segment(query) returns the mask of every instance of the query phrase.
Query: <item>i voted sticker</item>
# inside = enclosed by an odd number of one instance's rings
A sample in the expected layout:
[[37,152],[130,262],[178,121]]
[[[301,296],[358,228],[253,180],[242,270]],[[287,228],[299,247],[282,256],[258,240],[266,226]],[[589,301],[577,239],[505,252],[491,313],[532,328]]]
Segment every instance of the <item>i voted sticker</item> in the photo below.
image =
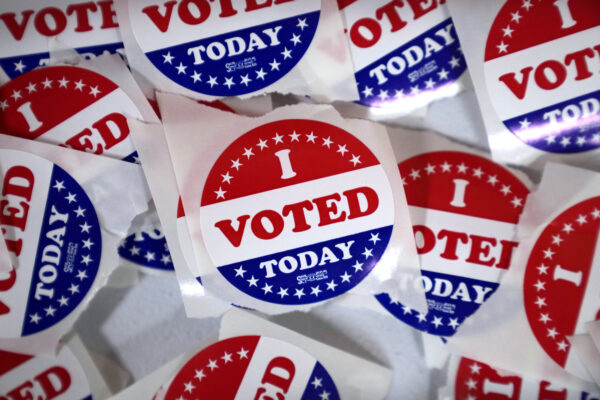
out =
[[395,209],[391,188],[383,167],[369,148],[351,134],[333,125],[313,120],[281,120],[258,127],[241,136],[225,150],[214,164],[204,186],[200,210],[200,221],[204,243],[211,258],[222,277],[241,292],[265,302],[287,305],[298,305],[318,302],[340,295],[358,285],[376,265],[387,247],[392,231]]
[[241,336],[224,340],[209,346],[192,357],[180,370],[170,384],[165,396],[165,400],[189,400],[199,398],[231,400],[238,399],[300,399],[304,400],[315,399],[326,399],[333,400],[340,399],[335,383],[325,368],[314,357],[298,347],[279,340],[261,336]]
[[500,119],[509,131],[525,143],[540,150],[555,153],[576,153],[588,151],[600,147],[600,24],[600,4],[594,1],[576,0],[532,1],[508,0],[497,15],[490,30],[486,45],[484,70],[491,101]]
[[14,338],[41,332],[59,323],[77,308],[91,288],[97,276],[102,254],[102,240],[99,222],[93,204],[81,186],[62,168],[38,156],[16,150],[0,149],[0,164],[3,174],[2,181],[0,225],[9,250],[17,259],[17,269],[0,277],[0,338]]
[[258,91],[278,81],[294,68],[306,53],[314,37],[319,23],[321,0],[277,0],[266,2],[259,2],[252,0],[233,0],[220,2],[135,0],[127,3],[132,29],[137,43],[150,62],[167,78],[180,86],[195,92],[213,96],[236,96]]
[[490,400],[501,399],[506,400],[537,399],[541,400],[550,399],[579,400],[598,400],[598,397],[585,392],[570,390],[547,381],[535,381],[527,380],[515,375],[500,374],[497,370],[486,364],[462,357],[457,369],[454,385],[454,395],[456,400],[469,400],[473,399]]
[[594,197],[576,204],[562,213],[546,226],[536,241],[528,260],[523,285],[525,309],[529,324],[538,342],[548,355],[558,364],[573,374],[581,375],[573,365],[571,346],[567,337],[576,334],[587,332],[583,324],[600,318],[600,270],[597,258],[600,254],[597,250],[600,224],[600,197]]
[[467,68],[452,21],[445,6],[435,1],[411,1],[403,2],[384,0],[338,0],[346,20],[347,31],[351,45],[351,50],[356,71],[355,75],[360,95],[359,103],[371,107],[397,106],[401,101],[413,101],[417,98],[430,97],[455,82]]
[[129,261],[152,269],[161,270],[174,270],[173,265],[164,234],[161,228],[157,227],[153,229],[140,230],[129,236],[120,244],[119,251],[119,255],[123,258]]
[[36,357],[3,351],[0,351],[0,399],[55,399],[59,400],[76,399],[91,400],[92,396],[87,377],[80,363],[68,347],[64,345],[56,355],[41,355]]
[[375,296],[385,308],[400,320],[420,330],[434,335],[451,336],[462,322],[479,308],[497,288],[502,272],[508,269],[513,252],[519,243],[514,241],[514,231],[529,191],[525,185],[507,169],[485,158],[468,153],[447,151],[422,154],[401,162],[399,166],[410,211],[417,248],[421,262],[421,280],[403,283],[407,285],[420,285],[424,288],[428,305],[428,313],[422,313],[405,306],[386,293]]
[[112,0],[90,1],[85,2],[77,1],[48,0],[43,2],[35,0],[4,0],[0,5],[0,46],[2,50],[0,57],[0,68],[12,79],[35,68],[49,64],[49,41],[56,38],[88,59],[107,53],[123,53],[123,45],[121,41]]

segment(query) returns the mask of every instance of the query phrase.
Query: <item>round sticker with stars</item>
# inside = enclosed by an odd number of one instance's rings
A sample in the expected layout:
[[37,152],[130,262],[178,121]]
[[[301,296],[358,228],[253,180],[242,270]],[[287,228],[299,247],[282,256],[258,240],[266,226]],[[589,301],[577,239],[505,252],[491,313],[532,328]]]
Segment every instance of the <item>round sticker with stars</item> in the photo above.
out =
[[508,269],[513,251],[519,244],[513,240],[514,231],[529,190],[518,178],[505,168],[485,158],[468,153],[443,151],[422,154],[403,161],[399,166],[410,211],[416,243],[422,266],[421,277],[428,305],[427,315],[405,306],[386,293],[375,296],[385,308],[400,320],[422,331],[439,336],[452,336],[464,319],[473,314],[483,302],[487,300],[496,289],[503,272]]
[[570,344],[567,337],[576,334],[586,333],[585,323],[600,318],[600,269],[598,265],[596,250],[600,225],[600,197],[594,197],[576,204],[560,214],[546,226],[537,239],[528,260],[524,280],[524,297],[525,309],[530,326],[538,342],[549,356],[558,364],[574,374],[581,376],[578,369],[574,367],[576,356],[571,357]]
[[11,338],[34,334],[53,327],[71,314],[80,304],[93,285],[97,275],[102,253],[102,238],[98,218],[92,203],[83,189],[65,170],[40,157],[20,151],[0,149],[0,165],[3,172],[0,206],[3,210],[0,223],[9,252],[17,261],[16,269],[6,276],[0,277],[0,337]]
[[212,96],[236,96],[258,91],[278,81],[291,71],[305,55],[315,35],[320,19],[321,0],[250,2],[243,0],[234,0],[226,2],[199,2],[185,1],[178,4],[172,2],[158,3],[154,0],[137,0],[128,2],[128,12],[133,33],[139,47],[156,69],[171,81],[191,91]]
[[466,358],[462,358],[459,363],[456,374],[456,379],[454,384],[455,390],[455,399],[459,400],[490,399],[490,400],[500,398],[508,400],[520,400],[522,393],[522,380],[519,376],[501,375],[489,365]]
[[426,5],[416,2],[401,2],[391,5],[389,0],[360,0],[354,1],[338,2],[345,17],[350,46],[355,68],[355,75],[360,95],[358,103],[371,107],[391,107],[418,102],[422,105],[441,96],[456,93],[448,88],[466,71],[466,62],[460,50],[460,44],[447,8],[434,2],[430,2]]
[[310,120],[280,120],[255,128],[235,140],[220,156],[214,164],[204,186],[200,210],[200,220],[204,243],[221,277],[227,281],[218,287],[228,288],[238,297],[240,292],[262,301],[284,305],[299,305],[323,301],[348,291],[360,283],[377,264],[388,245],[394,221],[394,204],[392,191],[384,169],[372,152],[355,136],[331,124]]
[[204,349],[192,357],[180,370],[170,383],[165,396],[165,400],[188,400],[200,398],[230,400],[238,399],[283,398],[307,400],[311,399],[332,400],[340,399],[335,383],[323,365],[312,356],[300,348],[280,340],[262,336],[241,336],[223,340]]
[[493,22],[486,44],[484,74],[491,101],[500,119],[509,131],[525,143],[539,150],[554,153],[578,153],[600,148],[600,82],[599,78],[600,58],[600,2],[584,0],[560,0],[550,1],[528,0],[507,0]]

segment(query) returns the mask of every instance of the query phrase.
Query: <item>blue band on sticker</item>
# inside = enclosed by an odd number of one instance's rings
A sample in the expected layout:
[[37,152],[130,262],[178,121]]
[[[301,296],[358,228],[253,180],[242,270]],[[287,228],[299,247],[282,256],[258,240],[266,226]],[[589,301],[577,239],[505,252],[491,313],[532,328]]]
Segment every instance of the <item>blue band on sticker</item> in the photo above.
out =
[[22,331],[22,335],[29,335],[45,330],[68,316],[82,301],[90,289],[97,275],[100,264],[102,251],[102,239],[98,217],[90,200],[80,185],[64,170],[54,164],[40,235],[38,247],[33,268],[33,273]]
[[479,280],[422,270],[422,276],[424,283],[428,308],[427,314],[422,313],[403,305],[385,293],[377,295],[376,299],[391,313],[397,318],[415,328],[429,334],[448,337],[453,335],[460,324],[477,310],[482,303],[496,290],[499,284]]
[[157,228],[152,232],[141,232],[128,236],[121,244],[119,248],[119,253],[120,257],[133,263],[153,269],[170,271],[174,269],[170,254],[168,248],[166,240],[161,232]]
[[300,400],[324,399],[333,400],[339,400],[340,397],[334,382],[327,371],[321,363],[317,362],[309,379],[308,384]]
[[192,91],[214,96],[236,96],[261,90],[282,78],[300,61],[308,49],[314,37],[320,17],[320,11],[316,11],[228,33],[153,51],[147,52],[146,55],[156,68],[174,82]]
[[[50,56],[49,52],[42,52],[40,53],[30,54],[12,57],[0,58],[0,65],[7,75],[12,79],[22,74],[30,71],[41,66],[45,66]],[[82,56],[87,59],[95,58],[103,54],[108,54],[119,53],[119,50],[123,50],[123,43],[118,42],[116,43],[94,46],[82,47],[75,49]]]
[[286,305],[295,305],[315,303],[343,294],[354,287],[363,280],[376,265],[387,247],[392,231],[392,226],[389,226],[359,233],[237,263],[218,267],[219,270],[230,283],[243,292],[263,301]]
[[600,147],[600,90],[581,96],[528,113],[503,121],[506,127],[514,134],[525,143],[543,151],[555,153],[578,153],[593,150]]
[[[452,20],[449,18],[359,71],[355,75],[361,99],[357,103],[371,107],[384,107],[402,99],[409,99],[428,93],[432,93],[441,89],[456,81],[466,71],[466,65]],[[445,36],[437,33],[444,31]]]

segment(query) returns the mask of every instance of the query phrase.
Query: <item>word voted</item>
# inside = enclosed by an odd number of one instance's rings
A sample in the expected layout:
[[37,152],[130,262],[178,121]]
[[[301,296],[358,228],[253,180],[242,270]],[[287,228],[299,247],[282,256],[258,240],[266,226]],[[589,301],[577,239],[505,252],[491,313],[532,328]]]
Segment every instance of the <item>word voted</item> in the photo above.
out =
[[[389,32],[393,33],[398,31],[405,27],[408,23],[398,11],[405,10],[407,5],[412,13],[412,20],[416,20],[436,9],[440,5],[445,4],[445,0],[393,0],[381,7],[375,10],[375,18],[368,17],[364,17],[354,22],[349,31],[351,42],[356,46],[362,48],[368,48],[378,43],[382,36],[383,30],[381,21],[384,20],[389,24]],[[340,0],[344,7],[359,0]]]
[[[286,205],[279,211],[268,209],[258,212],[252,216],[248,214],[241,215],[236,219],[238,228],[234,228],[232,219],[224,219],[214,224],[234,247],[240,247],[248,221],[250,221],[250,229],[255,238],[265,240],[270,240],[279,236],[287,225],[291,227],[291,232],[297,233],[306,231],[314,227],[307,222],[307,212],[311,215],[315,215],[318,220],[318,227],[339,223],[349,220],[367,216],[373,214],[379,207],[379,198],[374,189],[366,186],[356,188],[338,193]],[[291,215],[291,219],[284,219],[287,215]]]
[[[218,7],[220,12],[218,16],[222,19],[236,15],[239,11],[232,5],[233,0],[183,0],[179,1],[175,0],[165,1],[162,5],[153,5],[145,7],[141,10],[151,21],[159,31],[164,32],[168,31],[176,6],[176,15],[180,21],[187,25],[197,25],[206,21],[210,16],[212,11],[212,7]],[[290,2],[295,0],[245,0],[246,6],[243,11],[250,12],[277,5]]]
[[63,366],[54,366],[37,375],[32,379],[21,384],[4,395],[0,395],[0,400],[50,400],[56,398],[66,392],[70,388],[72,381],[71,375]]
[[28,9],[23,11],[18,15],[13,12],[8,12],[0,14],[0,19],[4,24],[14,39],[20,42],[31,23],[40,35],[50,37],[58,35],[62,33],[68,28],[73,28],[73,32],[86,32],[94,30],[96,27],[92,26],[90,19],[90,14],[100,13],[101,17],[101,24],[97,29],[111,29],[118,28],[118,26],[112,0],[95,1],[91,1],[83,3],[65,4],[62,8],[52,7],[47,7],[37,10]]
[[272,359],[267,366],[264,373],[259,386],[255,394],[254,400],[274,400],[272,399],[285,400],[287,393],[292,383],[295,376],[296,370],[295,364],[289,358],[280,356]]

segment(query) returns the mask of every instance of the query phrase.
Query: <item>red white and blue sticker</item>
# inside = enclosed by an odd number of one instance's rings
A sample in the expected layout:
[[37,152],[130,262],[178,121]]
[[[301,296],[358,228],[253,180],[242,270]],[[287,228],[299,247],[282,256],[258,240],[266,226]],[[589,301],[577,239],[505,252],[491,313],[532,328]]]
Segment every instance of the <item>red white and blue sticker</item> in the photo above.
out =
[[600,46],[600,2],[584,0],[508,0],[497,15],[490,30],[485,50],[485,79],[495,111],[508,130],[529,146],[549,153],[580,153],[600,147]]
[[90,59],[106,53],[124,53],[112,0],[90,1],[77,1],[49,0],[41,2],[37,0],[4,0],[0,5],[0,68],[12,79],[35,68],[49,64],[49,40],[56,38],[74,49],[85,58]]
[[278,81],[291,71],[306,53],[315,35],[320,19],[321,0],[278,0],[263,2],[236,0],[213,2],[182,1],[178,3],[173,1],[136,0],[128,2],[128,11],[133,32],[140,48],[154,66],[171,81],[192,91],[212,96],[236,96],[258,91]]
[[529,191],[525,185],[507,169],[485,158],[468,153],[443,151],[422,154],[399,163],[399,167],[411,215],[417,248],[421,261],[422,280],[428,305],[428,313],[422,313],[405,306],[387,294],[375,296],[385,308],[399,319],[415,328],[434,335],[451,336],[462,322],[476,311],[483,302],[496,290],[502,271],[508,270],[513,251],[519,244],[513,240],[514,231]]
[[199,398],[228,400],[257,399],[270,399],[333,400],[340,399],[335,383],[325,368],[314,357],[298,347],[279,340],[261,336],[239,336],[218,342],[206,348],[195,355],[183,366],[170,384],[164,400],[190,400]]
[[440,4],[436,1],[411,1],[403,2],[384,0],[337,0],[344,15],[356,72],[355,76],[360,94],[359,104],[371,107],[395,106],[400,102],[436,93],[456,81],[466,69],[466,63],[461,51],[456,32],[445,5]]
[[528,260],[523,285],[525,309],[529,324],[537,340],[546,353],[558,364],[574,374],[570,367],[571,345],[566,337],[576,334],[588,332],[583,325],[587,322],[600,319],[600,270],[597,258],[600,254],[597,250],[600,225],[600,197],[594,197],[576,204],[560,214],[546,226],[536,241]]
[[80,363],[67,346],[63,346],[56,355],[41,355],[36,357],[3,351],[0,350],[0,399],[52,399],[61,400],[76,399],[91,400],[92,396],[87,377]]
[[515,375],[500,374],[497,370],[486,364],[466,358],[462,358],[459,363],[454,384],[454,399],[459,400],[473,400],[477,399],[484,400],[529,400],[534,399],[543,400],[550,399],[573,400],[600,400],[597,396],[585,392],[570,390],[547,381],[535,381],[525,380]]
[[[122,89],[105,77],[87,69],[70,66],[53,66],[35,70],[17,77],[0,87],[0,131],[11,135],[63,145],[75,149],[119,158],[131,162],[137,162],[137,153],[130,138],[127,116],[140,116],[136,106]],[[119,248],[120,256],[135,263],[152,268],[171,269],[170,256],[166,251],[169,261],[165,263],[166,240],[153,232],[141,232],[126,238],[125,245]]]
[[92,286],[97,276],[102,254],[102,237],[97,214],[91,201],[81,186],[63,169],[38,156],[15,150],[0,149],[0,164],[3,174],[2,181],[0,225],[9,250],[18,260],[16,269],[0,278],[0,337],[9,338],[24,336],[43,331],[57,324],[72,313],[80,304]]
[[204,186],[200,211],[201,228],[207,251],[222,276],[239,291],[262,301],[285,305],[300,305],[323,301],[346,292],[360,283],[376,265],[386,249],[392,232],[395,208],[390,184],[383,168],[373,153],[355,136],[331,124],[310,120],[281,120],[255,128],[235,140],[220,156],[213,166]]

